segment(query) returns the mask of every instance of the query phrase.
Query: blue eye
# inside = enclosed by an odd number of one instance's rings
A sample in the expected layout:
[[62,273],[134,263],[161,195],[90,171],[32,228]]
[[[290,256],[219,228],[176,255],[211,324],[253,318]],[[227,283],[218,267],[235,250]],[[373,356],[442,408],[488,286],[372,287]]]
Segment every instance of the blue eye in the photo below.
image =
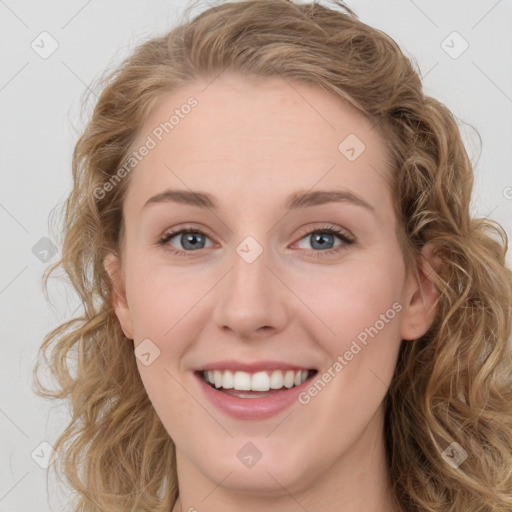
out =
[[[337,253],[345,249],[355,241],[352,237],[336,227],[328,225],[304,233],[300,241],[310,236],[310,244],[318,250],[306,250],[306,253],[315,257],[323,257],[326,255]],[[200,230],[191,228],[183,229],[166,233],[157,243],[176,255],[187,257],[193,252],[206,248],[205,244],[209,237]],[[177,248],[170,243],[176,237],[183,249]],[[337,246],[331,247],[336,237],[341,241]]]
[[[313,247],[318,247],[322,250],[306,250],[307,254],[311,256],[320,258],[339,253],[355,242],[354,238],[335,226],[327,225],[305,233],[302,239],[309,237],[310,242]],[[339,245],[332,247],[325,247],[332,244],[331,239],[337,238],[342,241]]]
[[334,243],[336,237],[343,239],[345,241],[349,241],[342,234],[336,230],[332,229],[320,229],[313,231],[309,232],[302,238],[305,239],[309,238],[310,244],[318,249],[327,250],[333,247],[326,247]]
[[[184,229],[179,231],[166,233],[159,243],[162,245],[170,245],[169,242],[174,238],[178,238],[180,243],[186,252],[193,251],[205,248],[204,244],[207,237],[203,232],[193,229]],[[177,253],[181,253],[184,251],[178,250],[170,246],[171,251]]]

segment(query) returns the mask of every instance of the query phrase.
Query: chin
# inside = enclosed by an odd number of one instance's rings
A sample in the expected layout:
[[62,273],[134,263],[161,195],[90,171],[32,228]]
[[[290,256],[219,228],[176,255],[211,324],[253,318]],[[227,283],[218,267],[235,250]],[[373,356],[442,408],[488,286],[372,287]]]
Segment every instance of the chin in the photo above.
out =
[[[196,468],[215,483],[222,482],[222,487],[231,491],[244,494],[257,494],[262,497],[269,497],[282,496],[284,487],[288,492],[296,492],[305,488],[311,484],[311,475],[318,475],[313,460],[309,465],[293,446],[288,446],[282,442],[270,443],[266,440],[244,441],[236,440],[230,440],[230,446],[236,445],[236,449],[219,450],[216,455],[215,451],[210,451],[207,461],[203,458]],[[257,444],[260,449],[256,449]]]

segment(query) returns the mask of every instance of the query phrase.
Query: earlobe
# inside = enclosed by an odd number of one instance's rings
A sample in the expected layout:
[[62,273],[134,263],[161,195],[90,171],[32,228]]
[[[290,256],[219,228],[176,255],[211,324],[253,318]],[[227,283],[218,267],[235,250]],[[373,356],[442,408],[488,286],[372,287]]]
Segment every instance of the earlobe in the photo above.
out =
[[112,306],[119,321],[122,329],[126,337],[133,340],[133,332],[130,312],[126,296],[125,287],[121,273],[121,265],[119,256],[109,251],[103,262],[104,267],[110,278],[112,289]]
[[408,278],[404,301],[404,310],[401,323],[401,338],[405,340],[411,340],[418,339],[426,333],[433,322],[437,308],[437,301],[439,297],[439,292],[435,286],[433,278],[437,268],[440,263],[440,258],[436,256],[434,247],[427,243],[423,248],[417,262],[417,270],[411,273]]

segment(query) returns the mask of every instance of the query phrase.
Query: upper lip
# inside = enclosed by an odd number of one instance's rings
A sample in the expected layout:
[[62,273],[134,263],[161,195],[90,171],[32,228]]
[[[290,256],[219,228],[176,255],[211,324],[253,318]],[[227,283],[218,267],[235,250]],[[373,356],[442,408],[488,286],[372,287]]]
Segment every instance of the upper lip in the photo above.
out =
[[250,373],[262,370],[310,370],[315,368],[310,366],[306,366],[299,364],[293,364],[276,361],[259,361],[247,362],[231,360],[223,360],[214,362],[204,365],[197,369],[197,371],[229,370],[232,371],[243,371]]

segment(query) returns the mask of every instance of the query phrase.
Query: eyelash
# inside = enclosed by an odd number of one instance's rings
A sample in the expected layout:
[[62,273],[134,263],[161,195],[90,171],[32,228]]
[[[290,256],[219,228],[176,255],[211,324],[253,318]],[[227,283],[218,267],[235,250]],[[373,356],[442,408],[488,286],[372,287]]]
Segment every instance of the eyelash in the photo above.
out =
[[[311,256],[321,258],[327,255],[335,254],[339,252],[356,241],[350,237],[338,228],[330,225],[328,225],[303,233],[299,240],[301,240],[309,235],[321,233],[328,233],[339,237],[343,243],[334,248],[322,251],[320,250],[314,251],[310,250],[306,250],[307,254]],[[158,245],[163,246],[173,254],[182,257],[188,257],[190,253],[193,253],[197,251],[184,251],[178,250],[168,244],[169,240],[179,234],[184,234],[189,233],[200,234],[208,237],[208,235],[199,229],[191,228],[185,228],[165,233],[158,241]]]

